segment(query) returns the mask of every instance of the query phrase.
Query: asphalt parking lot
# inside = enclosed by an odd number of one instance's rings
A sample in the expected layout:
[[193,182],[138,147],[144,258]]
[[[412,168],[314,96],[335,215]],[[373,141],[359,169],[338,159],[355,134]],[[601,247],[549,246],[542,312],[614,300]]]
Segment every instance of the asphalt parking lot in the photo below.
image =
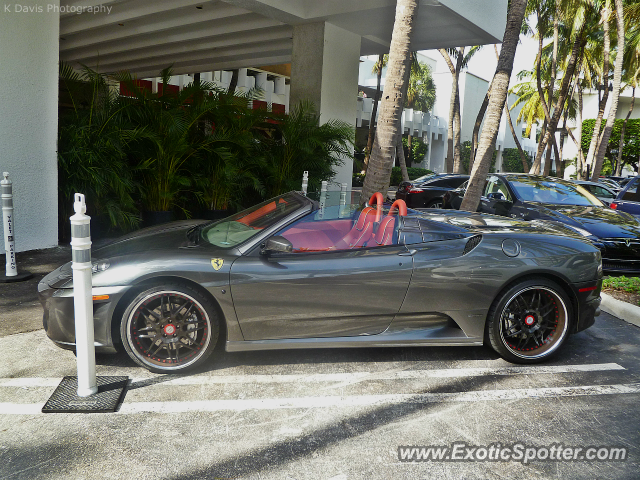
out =
[[[542,478],[637,478],[640,465],[640,329],[603,313],[594,327],[571,337],[558,356],[544,364],[528,367],[513,366],[482,347],[325,350],[228,353],[219,348],[202,370],[190,376],[154,375],[134,365],[125,354],[97,357],[97,371],[100,376],[128,375],[131,381],[120,411],[110,414],[41,414],[40,410],[64,375],[75,375],[75,356],[54,346],[39,327],[40,312],[28,293],[14,300],[5,284],[0,287],[0,350],[4,355],[0,367],[0,479],[313,479]],[[626,447],[626,461],[503,461],[499,460],[400,462],[399,446],[447,446],[462,441],[469,447],[510,446],[519,443],[528,447]]]

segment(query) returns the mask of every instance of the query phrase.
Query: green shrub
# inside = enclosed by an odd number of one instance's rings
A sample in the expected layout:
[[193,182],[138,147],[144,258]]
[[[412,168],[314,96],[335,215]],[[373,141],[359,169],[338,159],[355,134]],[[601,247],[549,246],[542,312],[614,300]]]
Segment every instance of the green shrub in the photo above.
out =
[[624,276],[618,277],[609,277],[604,279],[603,284],[603,288],[607,288],[617,290],[621,290],[628,293],[640,294],[640,278],[634,277],[629,278]]

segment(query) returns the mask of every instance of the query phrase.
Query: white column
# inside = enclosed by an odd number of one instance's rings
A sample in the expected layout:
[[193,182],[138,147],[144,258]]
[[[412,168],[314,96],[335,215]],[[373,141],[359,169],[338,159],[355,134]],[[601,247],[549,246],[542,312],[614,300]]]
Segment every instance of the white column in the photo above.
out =
[[59,0],[52,0],[41,5],[43,11],[30,13],[19,11],[24,6],[18,2],[7,2],[1,8],[0,17],[0,163],[2,170],[9,171],[14,182],[15,224],[20,233],[20,239],[16,246],[21,251],[50,247],[58,244],[57,219],[58,192],[57,178],[58,72],[59,36],[59,14],[48,10],[59,5]]
[[[294,108],[301,100],[311,100],[319,111],[321,124],[331,120],[341,120],[353,125],[356,118],[361,37],[328,23],[321,22],[294,26],[290,102],[290,109]],[[342,166],[334,167],[335,171],[333,182],[346,183],[351,190],[353,162],[347,158]],[[333,189],[338,189],[334,184]]]

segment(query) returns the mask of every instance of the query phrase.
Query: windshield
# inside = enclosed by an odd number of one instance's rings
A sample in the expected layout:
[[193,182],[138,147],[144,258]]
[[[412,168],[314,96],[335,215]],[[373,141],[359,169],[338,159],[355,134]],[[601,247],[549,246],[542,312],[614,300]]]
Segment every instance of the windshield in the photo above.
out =
[[240,212],[227,218],[204,227],[200,233],[203,240],[218,247],[227,248],[232,248],[260,233],[264,229],[273,225],[299,208],[303,205],[303,201],[299,198],[292,194],[285,194]]
[[525,201],[565,205],[594,206],[603,206],[603,203],[582,186],[558,181],[546,180],[531,178],[519,178],[510,180],[510,184],[520,198]]
[[432,173],[433,174],[428,174],[417,178],[413,180],[410,181],[415,184],[417,183],[421,183],[434,178],[438,176],[438,174]]

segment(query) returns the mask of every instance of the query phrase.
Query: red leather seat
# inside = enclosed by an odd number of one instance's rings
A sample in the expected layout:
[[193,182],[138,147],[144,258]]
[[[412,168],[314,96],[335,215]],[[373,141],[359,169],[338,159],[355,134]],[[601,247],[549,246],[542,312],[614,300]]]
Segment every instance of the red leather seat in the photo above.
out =
[[399,216],[407,216],[407,209],[405,201],[398,198],[392,205],[387,215],[380,223],[377,231],[374,236],[374,240],[377,245],[391,245],[393,242],[393,235],[395,230],[396,220],[394,213],[394,209],[397,208]]
[[[340,250],[364,247],[370,241],[373,236],[374,230],[374,224],[380,221],[382,214],[382,205],[383,201],[382,194],[376,192],[371,198],[369,202],[370,206],[362,210],[358,219],[354,224],[351,230],[340,240],[336,243],[334,249]],[[373,205],[377,205],[374,210]]]

